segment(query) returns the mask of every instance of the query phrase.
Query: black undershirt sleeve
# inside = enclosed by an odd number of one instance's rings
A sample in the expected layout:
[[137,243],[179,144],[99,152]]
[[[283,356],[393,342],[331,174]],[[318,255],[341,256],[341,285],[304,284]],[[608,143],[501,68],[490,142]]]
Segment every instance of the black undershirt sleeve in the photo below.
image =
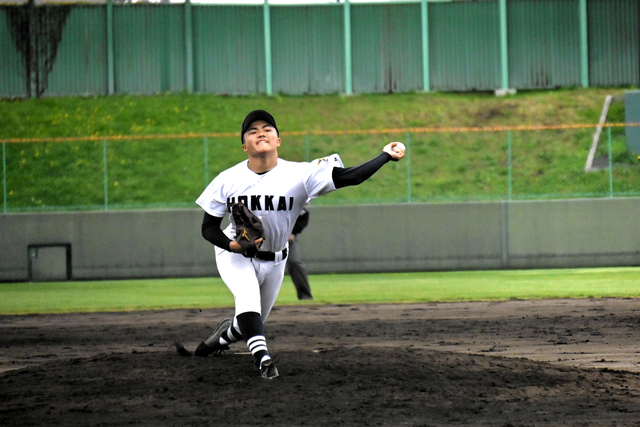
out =
[[370,177],[389,161],[393,159],[388,153],[383,152],[375,158],[358,166],[346,168],[335,167],[332,172],[332,176],[334,184],[337,189],[349,186],[359,185]]
[[[389,161],[393,159],[388,153],[383,152],[375,158],[358,166],[346,168],[334,168],[332,172],[332,177],[334,184],[337,189],[349,186],[359,185],[370,177]],[[213,216],[205,212],[202,224],[202,235],[207,241],[219,247],[229,251],[229,245],[231,241],[223,232],[221,228],[222,218]]]
[[226,236],[221,228],[222,218],[210,215],[205,211],[202,226],[202,235],[206,240],[215,245],[226,250],[229,250],[230,239]]

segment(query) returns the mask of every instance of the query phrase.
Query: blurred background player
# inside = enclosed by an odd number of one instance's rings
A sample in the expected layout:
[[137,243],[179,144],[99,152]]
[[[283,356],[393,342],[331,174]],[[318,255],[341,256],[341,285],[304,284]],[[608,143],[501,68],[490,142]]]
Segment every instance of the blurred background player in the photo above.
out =
[[289,251],[286,266],[296,289],[298,300],[311,300],[313,299],[306,269],[301,257],[300,249],[298,239],[298,235],[308,226],[310,215],[305,208],[297,219],[289,239]]

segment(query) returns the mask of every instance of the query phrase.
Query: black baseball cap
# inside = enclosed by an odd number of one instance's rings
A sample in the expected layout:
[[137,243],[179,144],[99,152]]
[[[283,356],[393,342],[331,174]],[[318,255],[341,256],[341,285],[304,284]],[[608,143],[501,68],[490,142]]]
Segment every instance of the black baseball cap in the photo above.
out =
[[274,118],[270,113],[264,110],[254,110],[247,115],[242,125],[241,138],[242,144],[244,144],[244,140],[243,137],[246,132],[251,124],[256,121],[262,120],[274,127],[279,137],[279,132]]

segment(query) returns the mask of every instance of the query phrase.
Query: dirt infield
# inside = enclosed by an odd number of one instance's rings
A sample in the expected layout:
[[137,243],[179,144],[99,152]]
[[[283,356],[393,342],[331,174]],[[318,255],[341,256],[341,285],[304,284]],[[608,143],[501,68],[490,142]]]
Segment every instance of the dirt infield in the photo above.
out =
[[601,299],[593,300],[566,300],[343,306],[306,305],[275,308],[265,327],[271,352],[279,357],[280,378],[270,381],[260,379],[243,344],[237,344],[222,357],[197,358],[180,356],[170,344],[179,340],[192,350],[221,318],[232,315],[232,309],[50,315],[0,316],[0,426],[77,426],[449,426],[640,426],[639,299]]

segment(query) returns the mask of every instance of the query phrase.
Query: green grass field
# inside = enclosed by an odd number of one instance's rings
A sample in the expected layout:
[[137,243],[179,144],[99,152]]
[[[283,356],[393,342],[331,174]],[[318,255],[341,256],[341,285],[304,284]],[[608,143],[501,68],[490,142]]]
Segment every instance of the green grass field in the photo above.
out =
[[[149,96],[73,97],[0,101],[0,138],[92,137],[96,140],[61,142],[8,142],[3,144],[0,196],[6,212],[41,210],[118,209],[129,208],[194,207],[194,201],[214,175],[246,158],[239,141],[239,127],[248,110],[262,107],[274,113],[284,138],[279,154],[290,161],[306,161],[338,152],[348,167],[370,159],[389,141],[402,141],[410,147],[405,161],[386,167],[372,178],[370,184],[351,188],[319,199],[316,204],[394,203],[551,198],[628,196],[640,195],[640,161],[627,152],[623,126],[612,131],[613,176],[606,170],[585,173],[584,168],[606,96],[624,94],[624,88],[524,91],[504,98],[489,94],[414,93],[354,95],[246,97],[176,94]],[[543,130],[493,131],[409,132],[410,128],[498,128],[507,126],[551,126]],[[614,122],[624,121],[623,103],[617,102],[607,120]],[[151,135],[186,135],[180,138],[137,140],[125,137]],[[598,147],[598,156],[608,156],[608,128]],[[552,126],[583,124],[593,127],[557,130]],[[232,134],[228,137],[188,137],[188,134],[212,134]],[[348,135],[313,134],[324,131],[342,131]],[[118,135],[126,136],[118,140],[100,140]]]
[[[465,94],[427,93],[357,95],[245,97],[175,94],[152,96],[73,97],[0,101],[0,138],[76,137],[126,135],[159,135],[220,132],[237,134],[242,120],[249,110],[262,107],[274,113],[283,132],[401,130],[396,133],[346,135],[287,136],[280,154],[297,162],[339,151],[348,167],[368,159],[390,140],[405,141],[407,127],[468,127],[587,124],[597,124],[606,95],[623,95],[625,88],[547,91],[525,91],[503,98],[487,93]],[[5,211],[101,209],[107,198],[111,208],[195,207],[194,200],[217,172],[243,159],[238,136],[208,139],[205,152],[201,138],[153,140],[17,143],[4,143],[1,192]],[[512,135],[512,189],[509,180],[506,132],[418,133],[411,135],[410,156],[404,161],[384,168],[365,185],[337,192],[320,199],[316,204],[392,203],[461,200],[503,200],[511,190],[515,199],[609,196],[609,171],[583,172],[594,129],[514,131]],[[341,304],[521,299],[542,298],[639,297],[638,268],[335,275],[311,276],[315,300],[304,304]],[[233,306],[233,298],[219,278],[45,283],[0,283],[0,314],[52,313],[222,307]],[[618,128],[613,136],[613,192],[618,196],[640,194],[639,160],[626,153]],[[287,276],[277,304],[298,304],[292,284]],[[610,120],[620,122],[623,116],[620,103],[612,109]]]
[[[276,305],[400,303],[571,298],[640,298],[640,267],[614,268],[434,272],[361,274],[311,275],[310,280],[315,299],[311,301],[298,301],[290,278],[286,276]],[[0,283],[0,315],[22,314],[121,311],[233,307],[233,298],[220,278],[196,278],[187,279],[52,282],[48,283]]]

